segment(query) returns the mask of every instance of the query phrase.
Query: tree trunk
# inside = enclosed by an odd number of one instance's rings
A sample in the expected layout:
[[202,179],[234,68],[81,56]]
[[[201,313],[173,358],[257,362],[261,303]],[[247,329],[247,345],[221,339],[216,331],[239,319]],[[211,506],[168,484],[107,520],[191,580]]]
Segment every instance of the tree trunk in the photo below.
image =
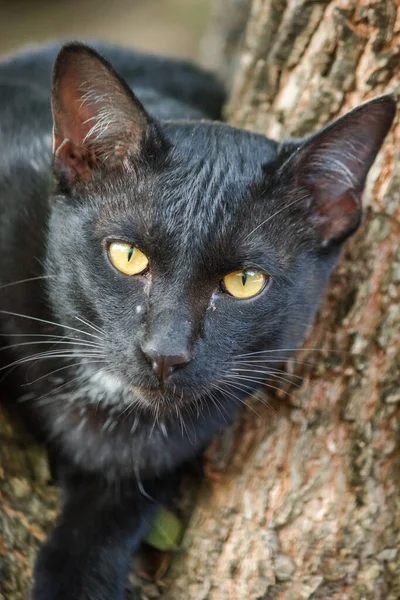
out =
[[46,532],[53,526],[58,506],[58,491],[56,487],[49,485],[50,476],[43,451],[31,443],[8,419],[0,406],[0,600],[27,600],[29,596],[33,561],[41,542],[46,536]]
[[[288,367],[303,378],[301,386],[268,396],[273,409],[252,403],[255,412],[246,411],[237,426],[211,448],[208,455],[210,477],[202,484],[181,552],[170,568],[171,583],[166,600],[371,600],[397,600],[400,596],[400,389],[400,125],[397,121],[371,171],[364,199],[365,215],[360,231],[346,246],[342,260],[335,272],[316,323],[304,346],[321,350],[297,352],[299,363]],[[364,0],[253,0],[238,71],[234,80],[227,112],[230,122],[277,138],[308,133],[370,97],[399,90],[400,42],[400,9],[394,0],[371,2]]]

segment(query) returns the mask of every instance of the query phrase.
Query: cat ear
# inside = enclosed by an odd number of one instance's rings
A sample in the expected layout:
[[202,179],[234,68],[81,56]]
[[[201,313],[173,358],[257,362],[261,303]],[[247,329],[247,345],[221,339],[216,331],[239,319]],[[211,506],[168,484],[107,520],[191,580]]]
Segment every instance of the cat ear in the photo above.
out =
[[291,161],[294,168],[296,185],[307,188],[312,198],[311,207],[317,228],[322,236],[323,244],[327,245],[332,241],[342,241],[357,229],[361,218],[361,197],[368,172],[391,126],[396,110],[396,103],[393,96],[388,95],[373,100],[358,107],[332,123],[303,143],[292,156]]
[[78,180],[85,181],[92,175],[93,170],[105,164],[110,165],[139,156],[147,139],[152,135],[151,120],[140,102],[110,65],[95,51],[82,44],[72,43],[63,47],[57,57],[53,74],[52,106],[53,120],[53,146],[55,171],[70,184]]

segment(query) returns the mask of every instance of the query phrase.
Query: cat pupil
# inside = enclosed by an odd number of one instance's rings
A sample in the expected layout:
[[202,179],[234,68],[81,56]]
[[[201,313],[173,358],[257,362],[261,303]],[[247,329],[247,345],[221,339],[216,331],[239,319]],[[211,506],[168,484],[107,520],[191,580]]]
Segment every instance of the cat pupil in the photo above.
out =
[[245,271],[243,271],[241,276],[242,280],[242,284],[244,288],[245,285],[247,280],[247,272]]
[[128,261],[129,263],[133,255],[134,250],[133,246],[131,246],[128,252]]

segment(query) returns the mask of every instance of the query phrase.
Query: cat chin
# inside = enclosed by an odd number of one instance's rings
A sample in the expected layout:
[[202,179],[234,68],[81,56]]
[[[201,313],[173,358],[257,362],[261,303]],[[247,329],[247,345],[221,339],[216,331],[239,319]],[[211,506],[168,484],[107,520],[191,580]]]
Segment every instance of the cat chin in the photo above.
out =
[[132,388],[134,398],[143,409],[159,415],[166,415],[170,414],[173,415],[176,410],[186,407],[192,402],[183,394],[176,396],[156,390],[134,386]]

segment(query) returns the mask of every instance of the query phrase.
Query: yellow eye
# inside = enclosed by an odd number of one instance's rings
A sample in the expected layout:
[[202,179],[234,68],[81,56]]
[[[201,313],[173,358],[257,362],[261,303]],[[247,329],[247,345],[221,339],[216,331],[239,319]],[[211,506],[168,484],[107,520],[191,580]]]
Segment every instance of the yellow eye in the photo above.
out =
[[260,272],[250,269],[246,269],[239,271],[233,272],[225,276],[222,283],[223,289],[232,296],[241,299],[250,298],[261,292],[267,282],[268,276]]
[[143,273],[148,268],[148,259],[139,249],[128,243],[122,242],[112,242],[109,246],[108,250],[110,259],[115,268],[126,275],[130,275],[131,276]]

